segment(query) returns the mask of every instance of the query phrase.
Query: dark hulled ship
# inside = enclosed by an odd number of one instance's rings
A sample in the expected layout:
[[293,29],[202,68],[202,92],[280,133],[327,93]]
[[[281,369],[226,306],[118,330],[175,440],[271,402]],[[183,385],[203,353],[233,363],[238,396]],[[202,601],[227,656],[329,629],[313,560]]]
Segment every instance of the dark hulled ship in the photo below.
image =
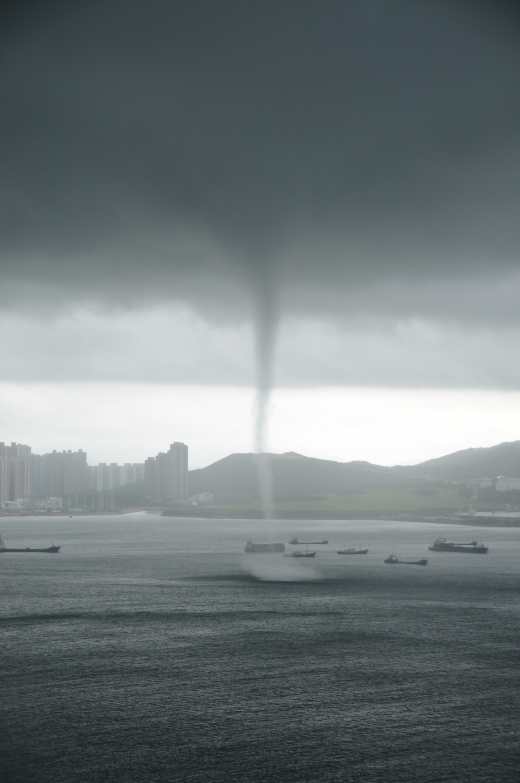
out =
[[60,546],[54,545],[47,547],[38,548],[30,547],[7,547],[3,538],[0,535],[0,553],[58,553],[60,550]]
[[452,552],[467,553],[486,554],[488,551],[488,547],[476,541],[466,542],[451,542],[444,538],[437,538],[429,548],[429,550],[437,552]]

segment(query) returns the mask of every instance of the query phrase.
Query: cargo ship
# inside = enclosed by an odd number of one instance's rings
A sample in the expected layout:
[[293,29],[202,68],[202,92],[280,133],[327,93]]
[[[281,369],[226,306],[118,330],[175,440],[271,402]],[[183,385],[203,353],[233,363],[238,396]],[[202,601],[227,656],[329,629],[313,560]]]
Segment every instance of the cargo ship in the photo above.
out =
[[294,536],[289,542],[289,544],[294,545],[328,545],[328,540],[325,539],[321,540],[309,540],[307,541],[301,540]]
[[24,547],[17,547],[19,548],[11,547],[7,547],[3,538],[0,535],[0,553],[50,553],[52,554],[60,552],[60,546],[54,545],[47,547],[40,548]]
[[437,538],[429,548],[430,551],[441,552],[451,552],[485,554],[488,552],[488,547],[475,541],[467,542],[451,542],[444,538]]
[[390,554],[384,561],[384,563],[389,564],[407,564],[412,565],[427,566],[428,560],[424,558],[417,560],[402,560],[398,558],[395,554]]
[[249,539],[244,546],[244,552],[250,554],[285,553],[285,543],[255,543]]
[[363,555],[368,553],[368,548],[348,547],[350,548],[345,548],[337,550],[337,554],[342,555]]
[[297,550],[289,552],[285,555],[286,557],[301,558],[313,558],[317,555],[315,551],[304,551]]

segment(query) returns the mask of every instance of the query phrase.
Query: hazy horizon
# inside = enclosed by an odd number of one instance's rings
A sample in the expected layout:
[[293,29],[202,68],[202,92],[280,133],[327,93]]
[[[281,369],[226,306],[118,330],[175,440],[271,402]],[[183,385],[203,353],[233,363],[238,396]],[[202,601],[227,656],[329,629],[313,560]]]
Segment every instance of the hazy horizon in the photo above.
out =
[[[52,450],[84,448],[90,464],[101,462],[142,462],[148,456],[164,450],[174,439],[186,442],[190,448],[190,468],[201,468],[232,453],[254,451],[251,421],[254,408],[255,389],[244,387],[172,387],[167,385],[137,386],[130,384],[90,384],[86,393],[82,384],[44,385],[0,385],[0,440],[28,443],[37,454]],[[520,429],[520,392],[423,390],[418,394],[411,390],[362,388],[344,389],[335,387],[320,389],[274,389],[268,431],[269,450],[278,453],[294,451],[313,457],[342,461],[363,460],[383,465],[412,464],[466,448],[485,447],[516,440]],[[77,409],[85,411],[81,417],[76,416]]]

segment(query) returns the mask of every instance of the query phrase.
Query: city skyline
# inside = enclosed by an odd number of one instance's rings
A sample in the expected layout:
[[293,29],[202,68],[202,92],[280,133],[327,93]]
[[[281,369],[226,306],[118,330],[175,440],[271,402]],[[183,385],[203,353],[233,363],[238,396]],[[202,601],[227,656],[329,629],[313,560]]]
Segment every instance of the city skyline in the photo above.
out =
[[41,454],[33,450],[31,445],[15,442],[7,443],[0,441],[0,509],[11,510],[30,508],[34,510],[58,511],[66,508],[95,511],[113,511],[119,506],[118,494],[126,488],[140,486],[139,497],[141,502],[166,505],[187,500],[189,492],[188,481],[188,445],[178,442],[171,443],[167,452],[160,452],[154,457],[148,457],[144,462],[123,464],[102,462],[97,464],[88,464],[86,451],[82,449],[54,450]]

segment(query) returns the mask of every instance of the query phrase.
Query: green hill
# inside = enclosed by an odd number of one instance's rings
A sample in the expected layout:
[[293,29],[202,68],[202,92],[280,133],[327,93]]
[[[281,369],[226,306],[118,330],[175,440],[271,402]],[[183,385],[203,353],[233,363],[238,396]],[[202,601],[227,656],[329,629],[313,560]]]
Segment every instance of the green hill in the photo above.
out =
[[[359,461],[343,462],[310,458],[293,452],[267,455],[271,465],[274,498],[278,507],[288,511],[300,509],[332,512],[337,511],[445,511],[461,509],[468,504],[468,494],[461,485],[470,480],[501,475],[520,477],[520,440],[487,448],[468,449],[434,459],[412,466],[387,467]],[[256,454],[232,454],[202,469],[189,471],[190,495],[208,491],[214,495],[215,505],[238,508],[259,508],[259,498]]]

